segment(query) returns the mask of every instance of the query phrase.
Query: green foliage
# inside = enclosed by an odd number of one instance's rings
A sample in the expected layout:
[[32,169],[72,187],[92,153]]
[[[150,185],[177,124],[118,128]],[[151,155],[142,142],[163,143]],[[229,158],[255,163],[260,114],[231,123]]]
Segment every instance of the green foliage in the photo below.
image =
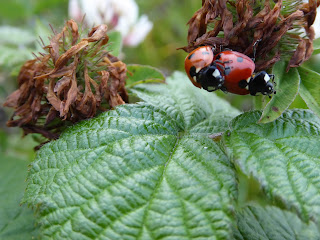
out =
[[116,31],[113,31],[108,33],[109,39],[109,44],[108,49],[112,55],[117,56],[121,53],[122,47],[122,38],[121,33]]
[[[236,196],[236,181],[232,166],[218,145],[206,136],[213,131],[215,122],[225,122],[215,130],[222,131],[226,129],[227,123],[238,112],[221,100],[208,93],[201,96],[201,100],[209,103],[203,106],[191,86],[181,88],[175,98],[169,98],[170,92],[175,91],[177,86],[171,85],[167,90],[168,97],[157,95],[161,102],[122,106],[93,120],[83,122],[63,134],[60,139],[44,146],[39,152],[31,167],[25,201],[33,205],[40,205],[39,212],[43,235],[57,239],[68,238],[78,239],[111,238],[117,239],[126,238],[156,239],[162,236],[174,236],[180,239],[200,236],[207,237],[215,235],[221,239],[226,238],[231,230],[231,202]],[[149,93],[140,91],[143,98],[150,98]],[[176,107],[176,102],[185,102],[185,106]],[[195,223],[201,221],[202,227]],[[159,86],[160,90],[166,86]]]
[[26,159],[26,154],[19,155],[17,152],[12,153],[8,148],[9,143],[5,143],[6,139],[4,132],[0,131],[0,145],[0,155],[1,153],[0,162],[1,167],[0,170],[0,196],[1,194],[0,203],[0,239],[11,240],[21,240],[30,239],[37,234],[37,229],[35,223],[34,215],[31,209],[28,209],[27,206],[21,206],[20,202],[23,195],[26,184],[25,179],[27,174],[26,169],[29,162]]
[[[314,239],[319,233],[314,223],[304,223],[293,213],[298,213],[306,222],[310,219],[319,220],[320,213],[319,184],[320,169],[316,162],[320,160],[320,148],[319,144],[320,120],[308,110],[287,110],[280,118],[269,124],[258,124],[261,113],[257,111],[242,114],[235,118],[239,113],[226,102],[213,94],[193,87],[185,75],[177,73],[164,84],[138,85],[130,91],[145,101],[140,103],[124,105],[90,120],[84,121],[63,133],[59,140],[47,144],[40,149],[35,161],[31,164],[24,201],[37,209],[37,217],[41,227],[40,236],[44,238],[63,239],[193,239],[197,238],[208,239],[241,239],[290,239],[294,236],[298,236],[302,239]],[[243,195],[243,189],[237,185],[240,174],[247,179],[253,178],[261,191],[265,203],[278,206],[288,211],[262,205],[258,198],[247,207],[248,202],[243,202],[239,205],[239,196]]]
[[272,72],[275,76],[275,87],[277,92],[268,103],[264,109],[263,113],[259,121],[262,123],[266,123],[271,122],[278,118],[285,110],[289,108],[297,96],[301,96],[305,103],[309,108],[311,110],[320,117],[320,74],[320,70],[318,62],[319,56],[314,56],[311,60],[305,63],[301,66],[296,68],[292,68],[286,73],[286,67],[287,63],[283,61],[280,61],[275,64]]
[[244,208],[237,212],[237,224],[238,228],[234,232],[234,236],[235,240],[282,240],[290,240],[294,239],[299,240],[318,240],[319,237],[316,225],[312,221],[309,225],[303,222],[295,215],[287,211],[280,210],[279,208],[267,206],[268,207],[259,207],[250,205]]
[[20,27],[22,26],[26,26],[29,24],[31,24],[35,17],[45,18],[54,24],[58,24],[58,23],[62,24],[67,14],[67,8],[68,0],[49,0],[45,1],[39,0],[25,0],[3,1],[1,2],[0,15],[0,22],[4,24],[9,24],[9,25],[13,24]]
[[299,73],[301,77],[300,90],[299,92],[301,97],[303,98],[307,105],[313,112],[319,116],[320,116],[320,74],[307,68],[303,67],[299,67]]
[[313,43],[313,47],[314,49],[313,54],[315,55],[320,53],[320,38],[318,38],[314,40]]
[[20,64],[28,59],[32,57],[32,51],[29,47],[35,40],[35,38],[31,32],[18,28],[14,27],[4,26],[0,26],[0,53],[1,51],[0,60],[0,67],[7,68],[14,67],[15,65]]
[[260,117],[260,112],[257,111],[245,113],[236,118],[232,121],[231,128],[223,138],[228,149],[228,153],[242,173],[248,178],[252,177],[258,181],[269,199],[273,202],[289,210],[294,210],[306,221],[310,218],[318,219],[320,215],[320,210],[319,206],[320,198],[318,194],[320,187],[319,181],[320,169],[317,163],[320,159],[320,147],[319,143],[320,139],[320,119],[307,110],[292,110],[286,112],[279,118],[275,121],[267,124],[258,124],[257,122]]
[[131,65],[127,65],[128,73],[127,75],[128,77],[126,81],[126,84],[129,88],[139,84],[146,83],[164,83],[165,79],[164,75],[157,69],[150,66],[147,66],[135,64],[129,64]]
[[274,65],[273,69],[273,73],[275,76],[275,80],[277,88],[277,92],[272,98],[265,108],[261,117],[259,121],[262,123],[271,122],[278,118],[290,105],[294,100],[299,90],[300,78],[296,68],[292,68],[287,74],[285,71],[287,63],[282,61],[280,61]]
[[25,45],[33,43],[35,40],[35,38],[31,32],[19,28],[7,26],[0,26],[0,43],[3,44],[21,45]]

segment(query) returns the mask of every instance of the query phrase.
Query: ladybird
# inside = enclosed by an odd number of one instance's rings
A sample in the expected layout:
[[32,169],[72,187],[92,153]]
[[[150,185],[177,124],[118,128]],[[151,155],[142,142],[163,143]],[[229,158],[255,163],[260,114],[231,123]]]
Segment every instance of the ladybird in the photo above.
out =
[[250,94],[254,96],[259,93],[265,95],[270,95],[275,93],[273,85],[274,75],[270,75],[264,71],[254,74],[255,64],[252,59],[245,55],[241,53],[234,51],[226,50],[228,51],[223,51],[216,55],[215,56],[213,61],[221,73],[224,78],[224,83],[220,90],[240,95],[245,95]]
[[245,55],[241,53],[234,51],[226,50],[228,51],[223,51],[218,54],[214,56],[214,61],[217,67],[222,74],[224,78],[224,83],[221,89],[224,91],[236,94],[243,95],[249,94],[250,92],[248,88],[248,84],[255,69],[255,64],[252,59]]
[[203,46],[196,49],[189,53],[185,60],[185,70],[189,78],[194,85],[199,88],[203,88],[208,91],[214,91],[221,88],[224,82],[224,78],[214,62],[214,54],[210,46]]

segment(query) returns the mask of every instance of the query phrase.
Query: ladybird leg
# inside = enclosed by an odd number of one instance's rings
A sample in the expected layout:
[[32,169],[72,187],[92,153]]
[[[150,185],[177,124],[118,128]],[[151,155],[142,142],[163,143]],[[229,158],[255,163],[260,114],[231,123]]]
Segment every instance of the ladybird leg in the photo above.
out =
[[273,74],[269,74],[270,78],[270,80],[271,78],[273,83],[274,81],[275,75]]
[[218,66],[220,68],[224,75],[226,75],[226,69],[228,69],[228,74],[230,72],[229,68],[230,70],[230,67],[225,67],[221,61],[217,62],[216,60],[215,62],[215,66]]
[[224,86],[223,86],[219,89],[225,93],[228,93],[227,88]]
[[219,61],[216,60],[214,65],[217,66],[223,70],[225,69],[224,64],[223,66],[223,62]]
[[233,61],[232,60],[224,61],[224,62],[219,60],[215,60],[215,62],[220,64],[233,63]]
[[277,84],[274,80],[275,76],[274,74],[269,74],[271,80],[274,86],[277,86]]
[[[218,63],[216,60],[216,66],[217,64],[219,68],[222,68],[220,69],[224,72],[223,73],[225,76],[229,74],[231,70],[231,67],[229,66],[225,67],[224,64],[225,62],[218,61]],[[232,62],[231,60],[227,62]]]
[[252,60],[255,61],[256,53],[257,46],[260,41],[261,41],[263,40],[259,39],[258,40],[257,39],[253,45],[253,56]]

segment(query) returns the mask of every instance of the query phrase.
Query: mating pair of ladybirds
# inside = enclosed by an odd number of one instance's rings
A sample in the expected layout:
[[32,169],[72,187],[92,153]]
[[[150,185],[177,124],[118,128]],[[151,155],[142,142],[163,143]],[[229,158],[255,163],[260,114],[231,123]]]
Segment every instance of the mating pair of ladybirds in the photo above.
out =
[[185,69],[189,78],[194,85],[199,88],[203,88],[209,92],[221,89],[222,91],[242,95],[250,94],[253,95],[259,94],[268,95],[275,93],[274,87],[273,85],[274,75],[270,75],[264,71],[254,74],[255,64],[251,58],[241,53],[234,51],[226,50],[214,55],[213,50],[210,46],[202,46],[192,51],[185,59]]

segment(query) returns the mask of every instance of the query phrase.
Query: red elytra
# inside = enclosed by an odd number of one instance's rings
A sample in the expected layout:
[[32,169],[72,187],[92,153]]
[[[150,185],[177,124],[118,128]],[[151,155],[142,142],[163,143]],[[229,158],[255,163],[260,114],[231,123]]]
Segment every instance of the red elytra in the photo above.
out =
[[245,55],[241,53],[233,51],[226,50],[214,56],[213,60],[216,64],[217,67],[224,77],[224,90],[228,92],[241,95],[245,95],[250,93],[247,87],[242,87],[247,85],[255,69],[255,64],[252,59]]
[[211,47],[207,46],[203,46],[196,49],[189,53],[185,60],[185,70],[190,80],[193,84],[194,85],[199,88],[202,88],[201,83],[197,82],[195,77],[198,72],[202,69],[212,64],[214,57],[213,51],[212,51]]

